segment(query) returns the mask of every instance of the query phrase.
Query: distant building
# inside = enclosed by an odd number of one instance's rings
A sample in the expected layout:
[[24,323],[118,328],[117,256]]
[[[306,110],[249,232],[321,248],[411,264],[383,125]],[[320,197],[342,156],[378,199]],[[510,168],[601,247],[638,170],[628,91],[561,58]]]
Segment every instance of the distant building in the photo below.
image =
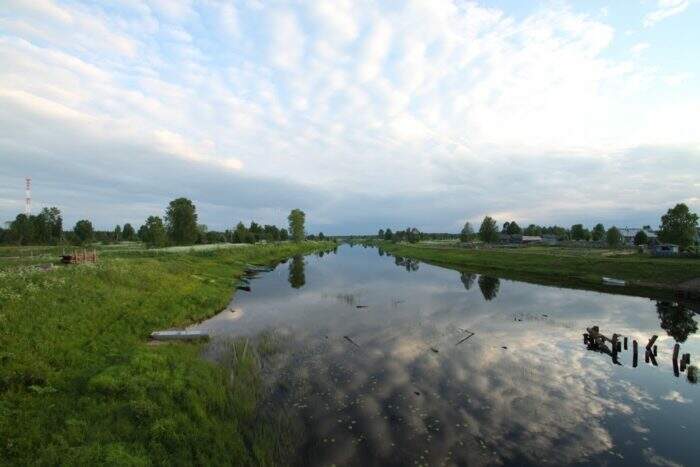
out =
[[632,246],[634,245],[634,238],[640,231],[644,231],[648,239],[648,242],[653,244],[658,242],[658,235],[650,229],[630,228],[620,228],[619,230],[625,244]]
[[523,244],[542,243],[544,239],[540,236],[529,236],[523,235],[521,241]]
[[557,236],[552,234],[545,234],[541,236],[542,240],[542,244],[543,243],[547,245],[556,245],[560,242]]
[[656,244],[651,248],[651,252],[653,256],[666,257],[673,256],[677,256],[679,253],[679,246],[671,244]]

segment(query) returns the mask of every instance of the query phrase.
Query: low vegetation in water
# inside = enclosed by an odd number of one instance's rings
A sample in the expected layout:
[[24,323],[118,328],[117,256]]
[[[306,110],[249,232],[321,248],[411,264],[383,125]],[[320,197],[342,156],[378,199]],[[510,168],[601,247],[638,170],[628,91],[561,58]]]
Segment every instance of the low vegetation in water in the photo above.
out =
[[199,344],[148,345],[147,338],[151,331],[191,323],[215,314],[227,305],[235,285],[248,263],[269,264],[290,256],[330,247],[332,243],[308,242],[297,244],[266,245],[176,254],[138,251],[103,256],[97,264],[61,267],[46,273],[30,267],[6,266],[0,272],[0,460],[14,465],[123,465],[176,464],[180,465],[273,464],[281,450],[275,438],[275,424],[255,423],[259,386],[254,352],[239,353],[234,365],[225,369],[201,359]]

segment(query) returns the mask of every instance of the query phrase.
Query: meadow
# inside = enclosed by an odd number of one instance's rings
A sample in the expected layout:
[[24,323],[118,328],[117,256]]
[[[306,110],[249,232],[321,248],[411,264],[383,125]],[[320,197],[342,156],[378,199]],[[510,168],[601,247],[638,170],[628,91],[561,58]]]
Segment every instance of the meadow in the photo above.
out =
[[151,331],[193,323],[221,311],[230,301],[235,284],[248,264],[269,265],[296,254],[332,248],[330,242],[304,242],[196,251],[153,251],[132,244],[100,249],[99,263],[58,267],[44,272],[30,265],[56,259],[57,247],[0,251],[0,460],[13,465],[274,465],[285,453],[276,422],[259,418],[258,402],[262,392],[257,355],[253,346],[247,352],[237,352],[233,363],[224,367],[202,360],[200,343],[152,345],[147,341]]
[[[700,258],[671,258],[653,257],[627,249],[606,249],[536,246],[513,248],[499,247],[463,248],[455,243],[394,243],[384,241],[376,243],[386,252],[460,270],[488,274],[503,278],[553,285],[646,296],[669,296],[677,285],[700,276]],[[626,280],[629,284],[624,287],[606,286],[602,281],[602,276]]]

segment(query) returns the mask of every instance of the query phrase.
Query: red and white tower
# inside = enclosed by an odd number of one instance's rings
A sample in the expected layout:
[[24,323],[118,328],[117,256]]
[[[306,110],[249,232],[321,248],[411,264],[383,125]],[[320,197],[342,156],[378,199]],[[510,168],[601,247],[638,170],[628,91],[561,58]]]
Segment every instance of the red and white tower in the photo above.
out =
[[26,179],[25,202],[25,214],[28,216],[32,215],[31,214],[31,178],[26,176],[25,181]]

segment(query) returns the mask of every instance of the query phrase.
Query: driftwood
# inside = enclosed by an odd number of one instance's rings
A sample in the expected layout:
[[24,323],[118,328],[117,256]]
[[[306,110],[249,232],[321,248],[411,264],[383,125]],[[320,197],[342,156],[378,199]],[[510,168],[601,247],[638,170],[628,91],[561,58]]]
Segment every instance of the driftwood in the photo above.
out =
[[172,340],[181,340],[188,341],[193,340],[208,339],[209,335],[202,331],[172,330],[174,331],[158,331],[151,333],[151,338],[155,340],[163,341]]
[[476,334],[470,331],[466,331],[470,333],[471,334],[457,342],[455,345],[456,346],[464,342],[468,339],[474,335]]
[[347,336],[343,336],[344,338],[345,339],[353,345],[358,348],[361,348],[358,344],[354,342],[351,338]]

